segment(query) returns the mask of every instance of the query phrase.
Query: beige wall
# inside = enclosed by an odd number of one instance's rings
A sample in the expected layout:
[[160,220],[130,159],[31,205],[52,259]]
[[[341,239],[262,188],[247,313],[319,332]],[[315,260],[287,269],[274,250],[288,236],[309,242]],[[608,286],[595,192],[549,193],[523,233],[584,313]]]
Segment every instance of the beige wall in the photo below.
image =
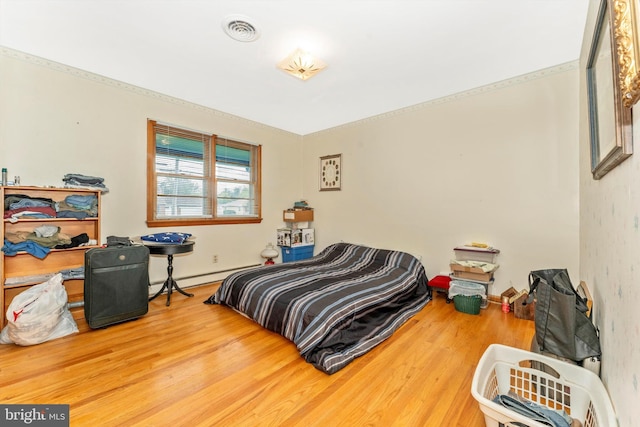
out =
[[[603,353],[601,375],[613,401],[621,427],[638,425],[640,394],[640,312],[638,305],[640,298],[640,160],[639,152],[640,122],[638,106],[634,107],[633,134],[635,153],[600,180],[593,180],[590,170],[589,127],[587,108],[586,76],[583,70],[580,74],[580,237],[580,277],[589,284],[594,296],[595,320],[601,333],[601,344]],[[586,68],[588,54],[595,24],[596,11],[601,1],[590,0],[590,8],[584,38],[580,63],[581,71]]]
[[[339,239],[397,249],[421,255],[430,277],[447,269],[455,246],[476,241],[486,242],[501,250],[498,260],[500,265],[491,294],[498,295],[510,286],[528,289],[527,277],[530,270],[560,267],[568,268],[573,278],[578,281],[578,71],[575,63],[562,66],[458,95],[307,136],[304,140],[304,195],[315,209],[317,250]],[[341,192],[318,192],[319,156],[342,153],[344,180]]]
[[[274,241],[276,228],[281,226],[281,210],[301,196],[302,188],[296,177],[301,174],[301,137],[226,114],[203,108],[75,69],[5,49],[0,52],[0,164],[8,169],[10,176],[20,175],[23,185],[62,185],[62,178],[67,172],[103,177],[110,191],[102,197],[102,237],[105,242],[108,235],[133,236],[170,229],[146,228],[146,119],[150,118],[263,145],[263,222],[259,224],[223,226],[201,226],[170,230],[189,232],[196,236],[196,248],[193,254],[177,256],[174,264],[176,277],[200,274],[263,262],[259,254],[269,241]],[[151,257],[151,281],[158,281],[166,277],[166,259]],[[211,276],[180,283],[188,286],[190,282],[203,283]],[[213,254],[218,254],[219,263],[212,264]]]
[[[331,243],[342,240],[404,250],[421,256],[430,276],[447,271],[454,246],[474,241],[488,242],[501,250],[495,285],[488,291],[495,296],[510,286],[526,288],[529,270],[563,266],[576,276],[578,261],[578,213],[577,130],[578,71],[575,64],[567,64],[424,104],[303,137],[27,55],[4,48],[1,52],[0,159],[11,175],[21,175],[23,185],[60,185],[63,174],[71,172],[104,177],[110,190],[103,200],[103,235],[138,235],[159,230],[145,227],[145,122],[149,118],[263,144],[263,221],[262,225],[198,227],[183,230],[197,235],[196,253],[185,256],[176,264],[176,275],[183,276],[233,268],[260,262],[259,251],[275,237],[275,229],[282,226],[280,211],[302,196],[316,209],[316,252]],[[343,154],[344,184],[341,192],[318,192],[318,156],[337,153]],[[162,260],[153,259],[152,281],[163,279]],[[219,254],[219,264],[212,264],[212,254]]]

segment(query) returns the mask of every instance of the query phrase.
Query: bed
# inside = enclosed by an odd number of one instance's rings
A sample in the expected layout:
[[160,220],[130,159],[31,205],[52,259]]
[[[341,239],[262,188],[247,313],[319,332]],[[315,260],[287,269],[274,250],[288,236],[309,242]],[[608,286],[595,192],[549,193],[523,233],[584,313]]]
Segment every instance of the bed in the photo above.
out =
[[305,260],[259,267],[234,273],[228,276],[217,290],[205,303],[227,306],[245,315],[262,326],[291,340],[305,360],[327,374],[333,374],[389,337],[410,318],[421,310],[431,300],[431,293],[427,285],[428,280],[422,263],[416,257],[404,252],[374,248],[348,243],[336,243],[328,247],[315,256]]

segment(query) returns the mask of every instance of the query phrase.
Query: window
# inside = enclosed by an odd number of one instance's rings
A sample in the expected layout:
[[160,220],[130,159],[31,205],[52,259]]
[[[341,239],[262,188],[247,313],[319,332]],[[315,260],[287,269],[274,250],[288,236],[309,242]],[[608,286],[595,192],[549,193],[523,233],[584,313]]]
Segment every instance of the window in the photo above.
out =
[[216,136],[176,127],[148,120],[147,209],[147,226],[192,225],[248,223],[261,222],[261,147]]

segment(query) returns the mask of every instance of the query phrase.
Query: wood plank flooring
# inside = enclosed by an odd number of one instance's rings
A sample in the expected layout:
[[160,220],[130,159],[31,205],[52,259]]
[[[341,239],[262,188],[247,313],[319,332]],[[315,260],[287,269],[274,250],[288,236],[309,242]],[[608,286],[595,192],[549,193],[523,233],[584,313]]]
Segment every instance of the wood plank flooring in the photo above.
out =
[[104,329],[89,331],[30,347],[0,344],[0,402],[27,404],[69,404],[71,426],[421,426],[484,426],[484,418],[470,391],[472,378],[477,362],[490,342],[528,349],[534,332],[534,323],[501,312],[499,304],[491,304],[477,316],[458,312],[440,294],[389,339],[336,374],[326,375],[303,360],[292,343],[225,307],[206,305],[202,302],[218,288],[216,284],[191,288],[193,299],[175,293],[169,308],[162,296],[151,302],[149,313],[143,318]]

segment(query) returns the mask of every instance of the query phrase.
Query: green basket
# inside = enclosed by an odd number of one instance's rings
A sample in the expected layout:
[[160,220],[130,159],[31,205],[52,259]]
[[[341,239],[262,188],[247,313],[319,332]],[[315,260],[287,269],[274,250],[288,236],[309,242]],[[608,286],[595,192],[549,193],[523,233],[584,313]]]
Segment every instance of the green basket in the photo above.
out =
[[453,296],[454,304],[456,310],[464,313],[476,315],[480,313],[482,298],[480,295],[467,296],[463,295],[457,295]]

